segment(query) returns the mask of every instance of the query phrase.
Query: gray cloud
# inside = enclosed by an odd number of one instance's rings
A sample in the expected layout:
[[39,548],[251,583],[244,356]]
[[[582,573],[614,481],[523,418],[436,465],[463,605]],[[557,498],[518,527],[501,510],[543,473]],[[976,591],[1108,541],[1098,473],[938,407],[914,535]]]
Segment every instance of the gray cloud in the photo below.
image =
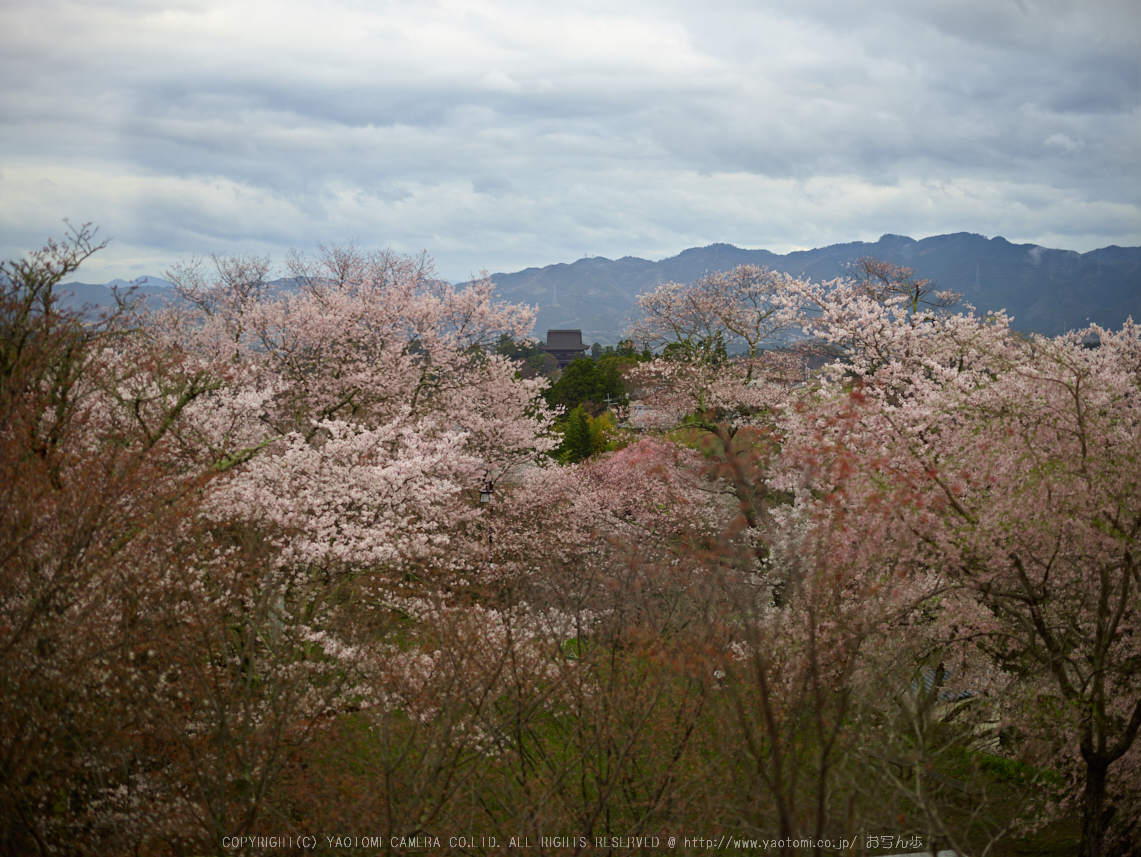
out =
[[955,3],[851,2],[577,3],[555,7],[523,2],[202,2],[10,0],[0,13],[0,249],[6,257],[26,251],[60,229],[59,219],[94,220],[116,239],[94,268],[109,273],[144,264],[153,274],[188,253],[248,250],[281,256],[287,247],[343,240],[433,253],[446,276],[572,260],[583,253],[658,257],[717,240],[781,251],[896,232],[920,236],[962,230],[1081,250],[1110,243],[1141,244],[1138,167],[1141,120],[1141,16],[1133,3],[961,0]]

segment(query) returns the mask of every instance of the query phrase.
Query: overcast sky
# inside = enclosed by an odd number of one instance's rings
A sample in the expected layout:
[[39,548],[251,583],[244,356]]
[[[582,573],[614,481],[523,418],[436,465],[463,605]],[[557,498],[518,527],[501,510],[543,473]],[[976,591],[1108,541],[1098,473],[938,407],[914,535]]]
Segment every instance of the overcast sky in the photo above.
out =
[[113,244],[80,272],[86,282],[156,273],[193,254],[255,252],[282,261],[288,248],[355,240],[362,246],[431,252],[442,275],[457,280],[481,269],[507,271],[594,255],[660,258],[717,241],[783,252],[894,233],[915,237],[963,231],[1082,251],[1110,244],[1141,245],[1141,2],[1016,0],[601,2],[382,2],[378,0],[175,0],[4,0],[0,5],[0,254],[18,257],[63,230],[62,218],[96,223]]

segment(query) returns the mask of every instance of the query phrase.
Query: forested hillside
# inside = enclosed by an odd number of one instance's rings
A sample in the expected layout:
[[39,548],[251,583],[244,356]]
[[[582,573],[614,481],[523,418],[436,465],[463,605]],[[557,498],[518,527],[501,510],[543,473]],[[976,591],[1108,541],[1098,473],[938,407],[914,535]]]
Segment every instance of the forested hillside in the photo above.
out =
[[[1050,337],[1017,333],[1006,316],[955,312],[931,283],[892,263],[865,264],[862,278],[822,283],[746,265],[645,291],[630,338],[650,345],[571,364],[556,387],[529,369],[534,309],[500,300],[486,278],[458,287],[436,277],[430,259],[340,246],[289,259],[290,290],[273,287],[266,259],[227,256],[171,270],[175,303],[121,308],[97,319],[61,305],[55,289],[102,245],[83,229],[0,270],[0,853],[134,855],[572,852],[659,849],[783,854],[1026,854],[1025,837],[1051,834],[1055,853],[1116,857],[1141,850],[1141,566],[1141,328],[1132,323]],[[809,334],[792,348],[772,348],[789,329]]]

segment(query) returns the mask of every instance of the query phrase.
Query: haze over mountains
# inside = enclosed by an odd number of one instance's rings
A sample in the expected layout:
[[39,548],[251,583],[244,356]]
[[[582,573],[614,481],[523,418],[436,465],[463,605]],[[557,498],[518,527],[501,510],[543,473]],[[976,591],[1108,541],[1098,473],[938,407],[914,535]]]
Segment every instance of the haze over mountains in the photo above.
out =
[[[1014,318],[1015,328],[1054,334],[1092,322],[1118,328],[1128,316],[1141,320],[1141,247],[1110,246],[1082,254],[966,233],[956,233],[917,240],[897,235],[884,235],[876,242],[854,242],[780,255],[764,250],[745,250],[725,243],[690,249],[657,262],[631,256],[613,260],[599,257],[492,275],[502,299],[541,307],[533,335],[542,339],[549,328],[582,328],[584,342],[617,343],[636,311],[636,296],[666,281],[691,282],[706,273],[751,263],[817,281],[843,276],[846,264],[865,255],[914,268],[918,276],[934,279],[940,288],[956,291],[979,311],[1006,309]],[[62,285],[69,305],[107,305],[110,301],[109,285],[129,285],[119,279],[105,285],[70,283]],[[167,293],[168,282],[147,276],[137,281],[136,294],[150,301]]]

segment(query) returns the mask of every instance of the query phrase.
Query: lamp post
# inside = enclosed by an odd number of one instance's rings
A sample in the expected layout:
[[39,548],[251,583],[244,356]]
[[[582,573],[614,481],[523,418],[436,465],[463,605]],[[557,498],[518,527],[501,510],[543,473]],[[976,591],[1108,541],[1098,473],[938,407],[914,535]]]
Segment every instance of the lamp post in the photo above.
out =
[[480,490],[479,501],[481,505],[486,505],[488,509],[488,515],[487,520],[489,553],[493,542],[493,537],[490,514],[491,510],[491,504],[494,492],[494,483],[488,478],[484,483]]

